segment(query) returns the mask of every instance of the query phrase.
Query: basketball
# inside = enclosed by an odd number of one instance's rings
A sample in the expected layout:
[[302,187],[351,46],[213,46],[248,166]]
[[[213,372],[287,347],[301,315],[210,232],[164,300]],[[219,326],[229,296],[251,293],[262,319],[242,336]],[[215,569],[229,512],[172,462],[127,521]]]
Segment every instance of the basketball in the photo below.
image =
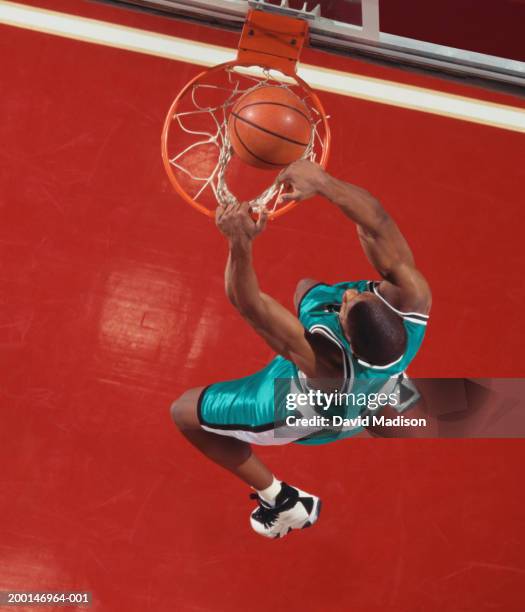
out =
[[236,103],[231,112],[228,125],[230,141],[235,153],[246,163],[262,169],[273,169],[285,166],[302,157],[309,144],[312,133],[312,123],[308,109],[298,96],[287,88],[276,86],[262,86],[242,96]]

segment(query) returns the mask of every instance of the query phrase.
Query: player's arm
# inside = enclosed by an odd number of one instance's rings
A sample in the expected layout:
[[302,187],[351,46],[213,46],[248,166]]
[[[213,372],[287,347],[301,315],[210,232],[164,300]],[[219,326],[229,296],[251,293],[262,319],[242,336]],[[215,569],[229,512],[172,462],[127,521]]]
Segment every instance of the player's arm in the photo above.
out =
[[252,246],[253,238],[265,228],[266,218],[263,214],[256,223],[249,214],[248,203],[218,210],[216,219],[218,227],[227,236],[229,243],[229,254],[225,272],[225,287],[227,296],[242,316],[268,344],[271,348],[284,357],[292,361],[309,376],[315,376],[316,359],[313,349],[305,338],[304,329],[299,320],[289,311],[267,294],[261,292],[253,265]]
[[370,193],[359,187],[336,179],[328,174],[318,165],[303,160],[293,164],[281,173],[279,180],[290,187],[291,191],[281,196],[285,200],[297,199],[302,200],[317,194],[323,196],[332,202],[349,218],[356,224],[359,238],[366,255],[383,279],[380,288],[382,295],[396,307],[404,311],[416,311],[424,314],[429,311],[431,303],[431,293],[427,282],[415,265],[414,258],[406,240],[393,219]]

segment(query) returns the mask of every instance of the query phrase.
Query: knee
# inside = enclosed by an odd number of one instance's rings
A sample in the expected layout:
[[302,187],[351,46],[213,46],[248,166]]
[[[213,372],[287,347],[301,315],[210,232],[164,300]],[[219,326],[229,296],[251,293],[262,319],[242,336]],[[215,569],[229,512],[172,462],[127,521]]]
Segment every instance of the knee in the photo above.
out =
[[177,427],[180,427],[182,423],[183,417],[184,408],[182,403],[181,403],[179,398],[172,403],[170,407],[170,412],[171,418],[174,423]]
[[317,281],[313,279],[309,278],[303,278],[298,281],[296,288],[296,291],[304,290],[304,288],[313,284],[317,283]]
[[193,429],[199,426],[197,415],[197,402],[198,396],[197,389],[190,389],[184,393],[170,405],[170,414],[173,421],[179,429]]

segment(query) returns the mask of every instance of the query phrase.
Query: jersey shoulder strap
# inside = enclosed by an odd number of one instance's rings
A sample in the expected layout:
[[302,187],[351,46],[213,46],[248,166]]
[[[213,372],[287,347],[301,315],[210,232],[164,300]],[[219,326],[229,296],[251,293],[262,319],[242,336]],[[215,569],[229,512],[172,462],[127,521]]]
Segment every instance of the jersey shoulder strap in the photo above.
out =
[[408,321],[416,324],[426,326],[429,319],[429,315],[415,312],[404,312],[397,309],[393,306],[383,297],[379,291],[380,281],[368,281],[368,290],[374,293],[384,303],[393,311],[404,319],[404,321]]
[[379,293],[379,281],[369,281],[369,285],[368,290],[374,293],[387,306],[403,319],[403,323],[407,334],[407,342],[406,349],[403,355],[391,363],[381,366],[376,366],[357,358],[357,362],[361,368],[376,371],[383,374],[394,375],[405,371],[410,363],[416,355],[424,339],[427,324],[429,319],[429,315],[415,312],[407,312],[401,311],[393,306]]

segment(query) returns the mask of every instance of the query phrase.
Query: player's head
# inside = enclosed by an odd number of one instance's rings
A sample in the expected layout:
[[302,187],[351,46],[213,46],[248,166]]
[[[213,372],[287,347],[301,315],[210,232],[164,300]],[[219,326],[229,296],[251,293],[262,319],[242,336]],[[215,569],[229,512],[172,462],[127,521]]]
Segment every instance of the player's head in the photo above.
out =
[[346,336],[350,342],[355,355],[370,364],[379,366],[391,363],[403,355],[406,348],[406,332],[402,319],[377,296],[368,292],[359,293],[355,290],[347,290],[344,295],[339,316],[341,325]]

